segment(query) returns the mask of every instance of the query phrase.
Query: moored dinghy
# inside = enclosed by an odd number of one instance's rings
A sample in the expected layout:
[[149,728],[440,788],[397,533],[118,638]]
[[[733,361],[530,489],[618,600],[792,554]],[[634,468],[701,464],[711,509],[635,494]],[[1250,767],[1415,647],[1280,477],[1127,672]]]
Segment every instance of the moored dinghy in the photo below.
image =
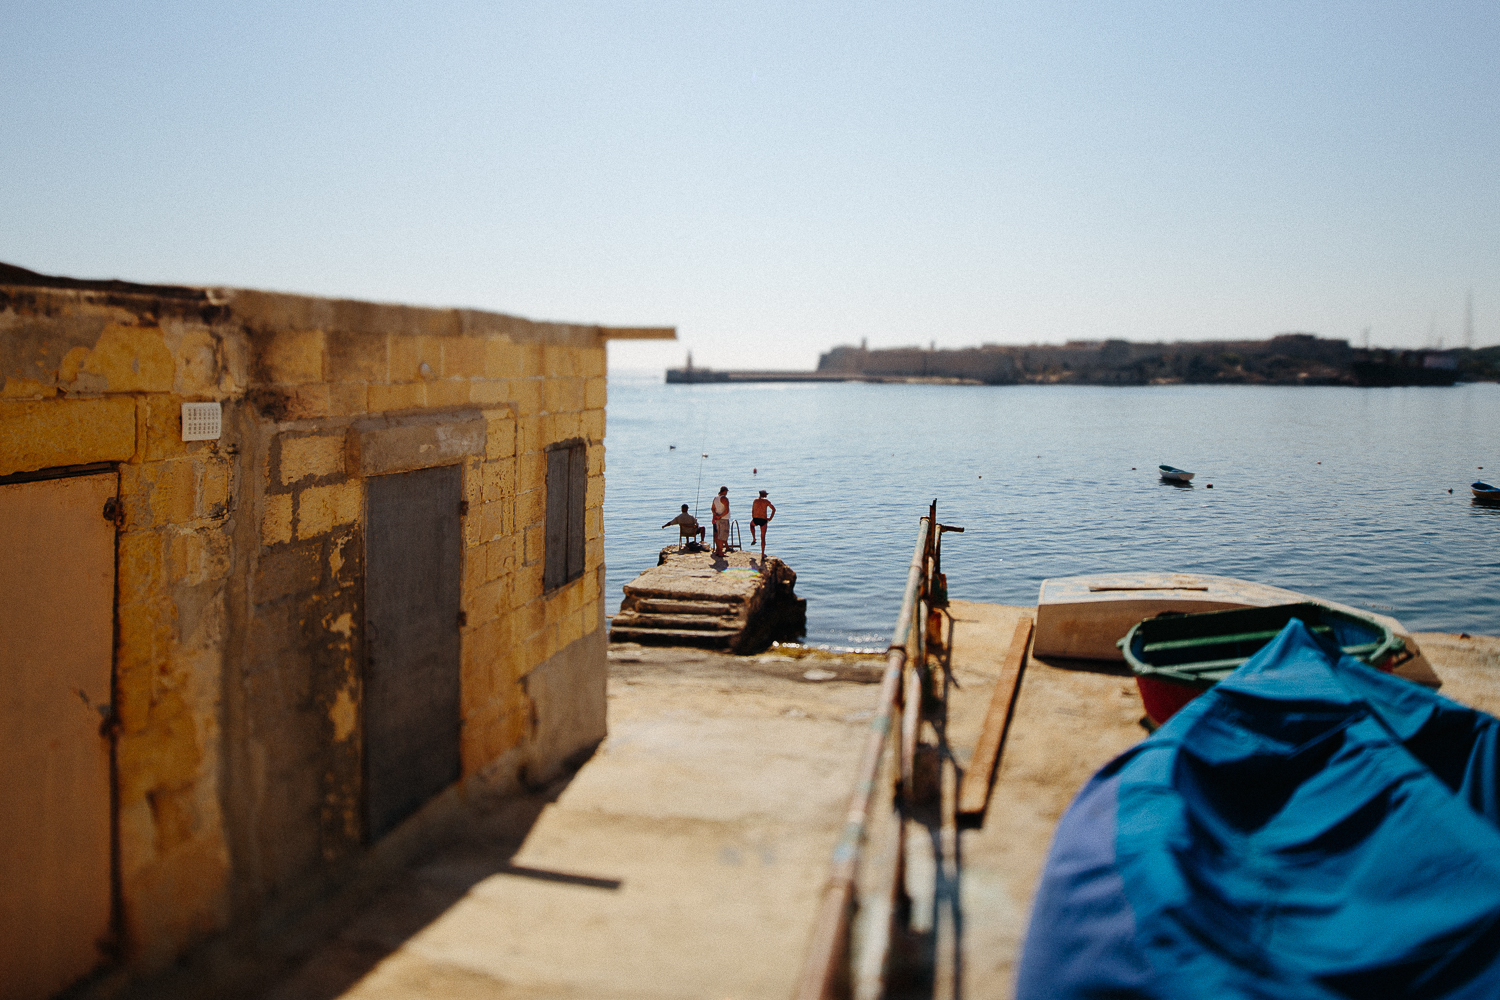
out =
[[1477,481],[1471,484],[1471,490],[1475,499],[1490,503],[1500,503],[1500,487],[1496,487],[1481,481]]
[[1123,661],[1124,657],[1116,642],[1138,622],[1167,612],[1196,613],[1299,603],[1312,600],[1337,610],[1374,619],[1398,636],[1412,656],[1395,670],[1400,676],[1436,688],[1440,683],[1410,630],[1396,619],[1277,587],[1234,578],[1201,574],[1139,572],[1096,574],[1043,580],[1038,597],[1034,654],[1046,658]]
[[1194,473],[1186,471],[1167,465],[1159,465],[1160,475],[1163,480],[1177,482],[1188,482],[1192,480]]
[[1230,674],[1277,637],[1291,620],[1297,619],[1329,645],[1328,652],[1354,657],[1377,669],[1389,671],[1411,656],[1389,623],[1361,614],[1342,611],[1313,601],[1280,605],[1185,614],[1172,612],[1137,622],[1118,644],[1136,679],[1148,717],[1160,726],[1181,707]]

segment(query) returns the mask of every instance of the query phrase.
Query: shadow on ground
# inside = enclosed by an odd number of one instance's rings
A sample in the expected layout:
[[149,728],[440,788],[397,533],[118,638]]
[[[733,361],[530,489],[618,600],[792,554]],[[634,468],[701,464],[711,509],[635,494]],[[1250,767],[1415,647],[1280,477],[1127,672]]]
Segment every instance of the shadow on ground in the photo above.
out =
[[387,957],[444,914],[478,884],[497,875],[579,886],[610,892],[619,890],[621,881],[584,872],[551,871],[512,863],[544,808],[560,796],[572,775],[542,790],[493,804],[449,842],[383,883],[345,923],[332,934],[307,941],[299,954],[286,963],[274,987],[245,994],[271,1000],[332,1000],[343,995]]
[[558,799],[587,759],[576,760],[566,774],[543,788],[506,796],[491,790],[482,791],[436,836],[433,845],[410,862],[359,876],[337,893],[297,915],[214,944],[193,955],[173,971],[129,990],[119,1000],[184,1000],[206,996],[236,1000],[333,1000],[348,992],[375,967],[444,914],[479,883],[498,875],[616,892],[622,882],[592,873],[548,870],[512,863],[545,808]]

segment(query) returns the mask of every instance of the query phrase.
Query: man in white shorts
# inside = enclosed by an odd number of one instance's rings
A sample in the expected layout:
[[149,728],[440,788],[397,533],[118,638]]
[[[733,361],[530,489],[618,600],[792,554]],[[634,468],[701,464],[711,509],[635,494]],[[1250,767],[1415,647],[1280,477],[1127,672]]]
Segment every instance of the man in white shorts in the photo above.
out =
[[714,546],[714,556],[722,556],[729,543],[729,522],[730,508],[727,486],[721,486],[719,493],[711,503],[712,520],[715,539]]

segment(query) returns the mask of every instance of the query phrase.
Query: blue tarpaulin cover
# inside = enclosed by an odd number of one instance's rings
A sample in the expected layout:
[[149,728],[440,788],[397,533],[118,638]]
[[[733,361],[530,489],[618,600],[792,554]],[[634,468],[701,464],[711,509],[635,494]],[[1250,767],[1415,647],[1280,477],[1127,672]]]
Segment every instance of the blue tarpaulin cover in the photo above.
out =
[[1493,998],[1500,997],[1500,720],[1339,654],[1295,619],[1254,658],[1180,711],[1150,738],[1107,765],[1084,787],[1060,822],[1037,895],[1018,973],[1017,997],[1029,998]]

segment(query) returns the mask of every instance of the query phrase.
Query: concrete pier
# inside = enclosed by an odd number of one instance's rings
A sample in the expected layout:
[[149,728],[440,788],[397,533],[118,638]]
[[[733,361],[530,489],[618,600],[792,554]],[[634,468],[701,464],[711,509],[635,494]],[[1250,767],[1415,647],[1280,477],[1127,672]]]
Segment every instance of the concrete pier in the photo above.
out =
[[745,652],[758,651],[774,639],[794,639],[801,635],[805,624],[805,600],[794,595],[796,573],[777,557],[733,550],[718,558],[710,552],[680,552],[675,545],[661,551],[658,563],[624,586],[625,598],[611,624],[610,641],[700,647]]

